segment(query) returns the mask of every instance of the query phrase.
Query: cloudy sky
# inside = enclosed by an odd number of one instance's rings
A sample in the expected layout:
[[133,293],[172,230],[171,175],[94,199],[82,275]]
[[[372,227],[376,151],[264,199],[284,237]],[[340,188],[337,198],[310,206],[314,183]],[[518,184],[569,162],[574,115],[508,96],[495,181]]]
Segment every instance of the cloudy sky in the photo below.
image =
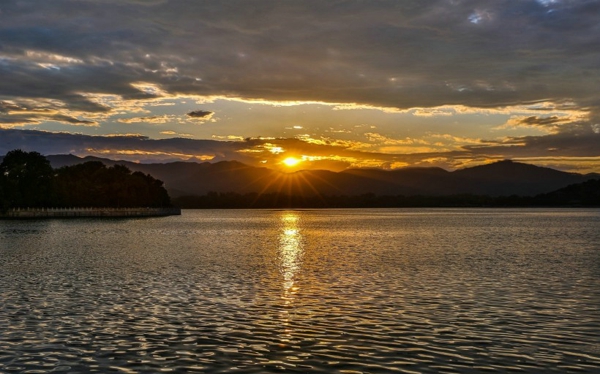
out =
[[16,0],[0,2],[0,154],[17,147],[47,154],[69,153],[139,161],[200,160],[237,160],[254,165],[281,167],[281,161],[292,156],[304,161],[295,168],[317,168],[439,166],[450,169],[510,159],[577,172],[600,171],[600,0],[396,0],[392,1],[254,0]]

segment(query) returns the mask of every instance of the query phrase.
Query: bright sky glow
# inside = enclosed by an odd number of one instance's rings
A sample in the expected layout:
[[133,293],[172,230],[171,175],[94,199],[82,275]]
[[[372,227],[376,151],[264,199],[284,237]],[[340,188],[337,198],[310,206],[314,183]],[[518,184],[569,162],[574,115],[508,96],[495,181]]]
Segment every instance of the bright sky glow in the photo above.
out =
[[288,157],[282,161],[284,165],[285,165],[288,167],[293,167],[298,165],[301,161],[302,160],[294,157]]

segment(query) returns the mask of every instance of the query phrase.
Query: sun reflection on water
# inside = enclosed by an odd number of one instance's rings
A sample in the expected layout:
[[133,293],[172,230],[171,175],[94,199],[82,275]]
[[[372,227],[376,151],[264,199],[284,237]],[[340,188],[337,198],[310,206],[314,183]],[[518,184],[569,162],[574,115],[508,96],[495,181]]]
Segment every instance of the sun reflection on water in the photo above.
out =
[[286,345],[292,337],[292,331],[290,324],[292,317],[294,301],[299,290],[296,280],[297,275],[301,269],[303,252],[303,240],[300,228],[300,216],[295,212],[285,212],[280,216],[281,227],[281,231],[279,239],[278,256],[280,260],[280,271],[283,279],[281,300],[282,299],[284,306],[280,316],[283,329],[282,339],[281,343]]
[[280,268],[283,278],[283,287],[284,293],[288,293],[297,291],[295,284],[295,278],[301,267],[301,260],[303,252],[303,248],[302,237],[299,224],[300,216],[294,212],[284,212],[281,217],[281,224],[282,228],[279,241],[279,248]]

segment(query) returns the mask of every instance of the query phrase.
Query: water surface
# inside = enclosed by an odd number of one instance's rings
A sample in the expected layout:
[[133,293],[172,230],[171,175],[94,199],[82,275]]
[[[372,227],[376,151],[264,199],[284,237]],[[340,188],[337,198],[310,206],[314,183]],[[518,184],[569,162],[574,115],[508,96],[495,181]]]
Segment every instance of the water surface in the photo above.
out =
[[77,373],[118,371],[127,373],[186,372],[227,373],[296,372],[380,373],[399,372],[599,372],[600,364],[600,210],[391,209],[387,210],[331,210],[299,211],[228,210],[184,211],[182,216],[149,219],[93,220],[0,221],[0,372],[17,373],[73,372]]

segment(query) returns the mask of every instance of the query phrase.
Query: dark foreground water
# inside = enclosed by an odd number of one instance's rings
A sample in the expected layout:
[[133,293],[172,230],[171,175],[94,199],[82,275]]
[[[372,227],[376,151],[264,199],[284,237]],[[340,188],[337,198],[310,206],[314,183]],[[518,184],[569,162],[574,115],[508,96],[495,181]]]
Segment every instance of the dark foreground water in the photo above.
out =
[[162,372],[253,373],[271,372],[376,373],[401,372],[600,372],[600,210],[404,210],[240,211],[186,211],[179,217],[131,220],[0,221],[0,373],[97,372],[155,373]]

